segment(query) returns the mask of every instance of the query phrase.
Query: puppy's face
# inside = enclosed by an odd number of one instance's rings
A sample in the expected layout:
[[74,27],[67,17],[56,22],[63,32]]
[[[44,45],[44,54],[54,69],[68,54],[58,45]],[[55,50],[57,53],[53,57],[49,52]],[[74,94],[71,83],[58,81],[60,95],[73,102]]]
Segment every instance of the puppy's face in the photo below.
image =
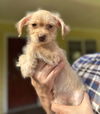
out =
[[68,26],[64,24],[63,20],[58,16],[53,13],[50,12],[45,10],[39,10],[36,12],[34,12],[27,15],[23,18],[17,23],[17,29],[20,37],[21,35],[23,26],[27,25],[28,30],[28,34],[31,39],[31,41],[37,44],[41,44],[40,43],[42,44],[51,42],[55,40],[56,36],[56,34],[57,28],[61,27],[62,35],[63,35],[67,32],[69,32],[69,28]]
[[28,23],[28,32],[30,37],[32,41],[32,42],[37,43],[48,43],[54,40],[55,40],[57,27],[58,25],[57,26],[57,21],[54,16],[50,13],[46,11],[41,11],[40,9],[40,11],[33,13]]

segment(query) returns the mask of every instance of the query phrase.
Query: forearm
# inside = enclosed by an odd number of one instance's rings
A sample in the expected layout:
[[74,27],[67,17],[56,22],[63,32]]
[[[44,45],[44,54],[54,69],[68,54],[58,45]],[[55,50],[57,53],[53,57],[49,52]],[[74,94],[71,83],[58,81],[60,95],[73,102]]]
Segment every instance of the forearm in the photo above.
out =
[[51,101],[49,97],[47,96],[41,96],[40,98],[39,96],[40,102],[42,106],[46,112],[48,114],[54,114],[53,110],[52,112],[51,109]]

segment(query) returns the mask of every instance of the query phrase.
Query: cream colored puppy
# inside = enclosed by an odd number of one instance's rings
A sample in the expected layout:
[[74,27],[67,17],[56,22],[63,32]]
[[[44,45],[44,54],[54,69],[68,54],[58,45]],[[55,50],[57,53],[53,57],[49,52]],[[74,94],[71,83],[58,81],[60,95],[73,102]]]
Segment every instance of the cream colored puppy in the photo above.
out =
[[[63,51],[57,44],[55,40],[56,40],[56,33],[58,28],[61,27],[62,36],[66,33],[70,32],[69,31],[69,27],[68,26],[64,24],[63,20],[57,15],[48,11],[42,10],[38,10],[38,11],[28,14],[17,23],[17,27],[18,31],[20,37],[22,33],[22,29],[25,25],[27,26],[28,34],[28,41],[23,53],[19,58],[17,65],[19,67],[20,67],[22,74],[24,78],[28,77],[32,77],[35,72],[35,67],[36,69],[39,60],[41,60],[50,65],[52,65],[54,66],[58,64],[60,60],[64,59],[63,60],[65,61],[66,65],[62,72],[61,72],[60,76],[55,79],[53,90],[51,94],[52,95],[53,93],[53,96],[51,97],[47,96],[48,102],[47,101],[45,106],[45,102],[42,102],[42,97],[40,97],[40,99],[47,113],[48,114],[53,114],[50,107],[51,102],[52,98],[55,103],[56,103],[68,105],[76,105],[80,104],[83,98],[83,94],[85,90],[84,86],[77,75],[72,69],[70,65],[67,60]],[[46,94],[47,93],[40,92],[38,92],[43,90],[37,90],[37,88],[35,88],[39,96],[42,96],[42,94]],[[44,89],[45,87],[44,88],[40,88],[40,89]]]

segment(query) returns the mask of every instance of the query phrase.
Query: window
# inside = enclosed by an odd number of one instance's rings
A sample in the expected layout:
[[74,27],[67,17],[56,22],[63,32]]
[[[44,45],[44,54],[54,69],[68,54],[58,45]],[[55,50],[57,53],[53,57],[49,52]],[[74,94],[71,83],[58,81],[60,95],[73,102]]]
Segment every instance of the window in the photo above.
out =
[[73,63],[76,59],[85,54],[94,53],[96,52],[96,41],[94,40],[87,40],[83,41],[77,40],[78,41],[70,40],[72,41],[68,41],[68,57],[70,62]]

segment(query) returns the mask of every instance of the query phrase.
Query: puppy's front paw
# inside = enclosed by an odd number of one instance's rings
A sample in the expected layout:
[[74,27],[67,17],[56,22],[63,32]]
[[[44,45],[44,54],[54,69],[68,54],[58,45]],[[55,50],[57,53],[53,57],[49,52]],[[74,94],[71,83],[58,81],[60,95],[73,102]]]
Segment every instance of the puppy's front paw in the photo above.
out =
[[25,69],[23,70],[21,70],[23,77],[25,78],[33,76],[33,74],[36,72],[34,70],[30,70],[26,71]]
[[33,76],[35,72],[34,68],[30,65],[26,64],[25,63],[22,67],[21,65],[21,71],[24,78],[28,77]]
[[35,72],[35,69],[37,65],[37,62],[35,60],[32,65],[32,63],[28,64],[27,65],[27,71],[29,76],[33,76]]

